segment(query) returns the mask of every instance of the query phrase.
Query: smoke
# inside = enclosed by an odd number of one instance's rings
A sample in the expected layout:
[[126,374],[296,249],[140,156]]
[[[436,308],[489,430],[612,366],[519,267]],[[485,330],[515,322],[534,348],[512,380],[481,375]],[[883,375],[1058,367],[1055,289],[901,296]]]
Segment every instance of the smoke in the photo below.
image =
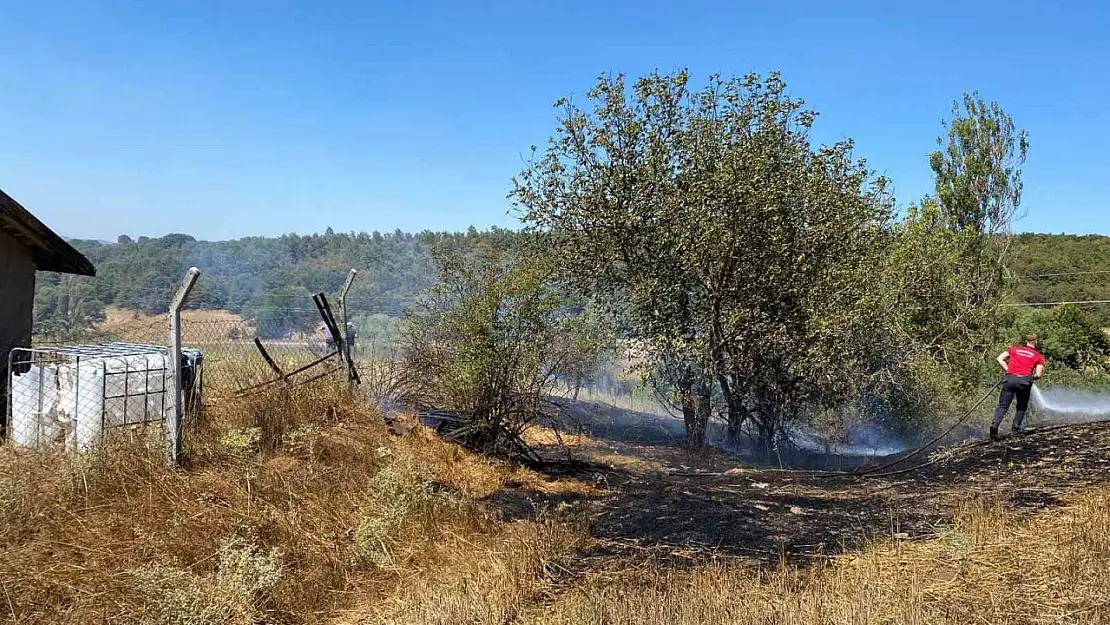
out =
[[[787,442],[786,448],[794,460],[801,460],[807,457],[811,460],[821,457],[843,457],[860,458],[889,456],[906,450],[910,446],[872,424],[860,424],[852,426],[834,441],[803,424],[789,424],[784,426],[783,435]],[[757,435],[754,426],[748,424],[742,428],[740,438],[733,441],[727,436],[725,424],[711,421],[707,437],[711,445],[730,455],[738,457],[751,457],[762,452],[754,445]]]
[[1063,421],[1070,422],[1085,422],[1110,417],[1110,394],[1092,392],[1062,387],[1049,388],[1043,391],[1035,384],[1032,388],[1031,398],[1035,406],[1048,413],[1064,417]]
[[790,428],[787,433],[793,445],[801,449],[835,455],[866,457],[892,455],[905,450],[907,445],[880,430],[876,425],[859,425],[849,429],[840,441],[831,441],[799,427]]

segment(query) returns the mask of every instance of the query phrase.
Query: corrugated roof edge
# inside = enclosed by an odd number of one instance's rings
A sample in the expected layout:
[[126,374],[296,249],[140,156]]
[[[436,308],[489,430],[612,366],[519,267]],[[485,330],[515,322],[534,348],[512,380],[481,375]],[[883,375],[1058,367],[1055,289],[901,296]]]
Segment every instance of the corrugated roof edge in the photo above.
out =
[[31,213],[6,193],[0,190],[0,229],[28,248],[38,270],[92,276],[96,273],[94,266],[86,257],[39,220]]

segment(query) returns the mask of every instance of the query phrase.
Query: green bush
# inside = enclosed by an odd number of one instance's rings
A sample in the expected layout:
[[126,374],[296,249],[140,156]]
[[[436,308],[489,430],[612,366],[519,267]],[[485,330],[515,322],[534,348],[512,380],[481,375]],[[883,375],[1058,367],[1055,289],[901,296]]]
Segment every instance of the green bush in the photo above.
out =
[[1097,386],[1110,384],[1110,337],[1100,328],[1091,314],[1077,307],[1064,305],[1052,308],[1015,308],[1004,317],[1001,335],[1006,342],[995,346],[998,353],[1008,345],[1021,342],[1024,336],[1031,333],[1037,334],[1040,340],[1040,350],[1047,360],[1046,384],[1065,384],[1071,386]]
[[534,260],[495,250],[480,254],[437,256],[442,280],[406,321],[403,331],[403,396],[416,408],[452,411],[466,422],[454,432],[456,439],[478,452],[535,459],[521,440],[521,435],[535,420],[551,415],[552,407],[547,397],[555,393],[561,377],[578,379],[597,359],[593,356],[603,345],[595,320],[575,313],[567,298],[550,286],[548,269]]

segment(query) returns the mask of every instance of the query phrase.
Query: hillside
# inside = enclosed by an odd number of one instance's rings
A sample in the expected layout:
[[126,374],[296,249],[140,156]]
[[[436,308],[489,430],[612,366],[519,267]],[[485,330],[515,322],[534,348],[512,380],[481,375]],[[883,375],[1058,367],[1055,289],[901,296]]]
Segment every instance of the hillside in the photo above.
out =
[[[349,297],[352,311],[399,317],[435,279],[431,251],[438,246],[501,245],[519,236],[516,232],[496,228],[489,231],[403,233],[335,233],[244,238],[230,241],[203,242],[182,233],[156,238],[120,236],[117,243],[77,240],[73,243],[97,265],[98,277],[89,280],[45,274],[39,279],[36,319],[40,327],[59,317],[85,314],[96,318],[104,304],[152,313],[165,312],[169,292],[190,265],[202,268],[204,277],[194,293],[192,306],[254,316],[266,309],[289,306],[290,299],[306,299],[314,292],[336,293],[352,267],[363,270]],[[1016,276],[1067,273],[1071,275],[1013,279],[1014,295],[1021,302],[1077,301],[1110,299],[1110,273],[1073,273],[1110,271],[1110,237],[1039,234],[1017,235],[1010,250],[1009,269]],[[1110,325],[1110,306],[1092,306],[1088,309],[1105,325]],[[58,305],[60,295],[85,303],[77,312]]]
[[[1018,278],[1013,279],[1014,296],[1018,301],[1035,303],[1040,302],[1110,300],[1110,237],[1099,235],[1078,236],[1074,235],[1022,234],[1014,238],[1008,261],[1009,271]],[[1086,308],[1104,325],[1110,325],[1110,306],[1093,305]]]
[[420,233],[336,233],[330,230],[324,234],[251,237],[227,241],[200,241],[186,234],[171,234],[158,238],[120,236],[117,243],[77,240],[72,242],[97,265],[98,276],[90,281],[92,296],[103,303],[155,313],[165,311],[167,289],[178,282],[189,266],[198,266],[205,276],[192,297],[197,306],[239,312],[268,304],[267,297],[338,291],[351,267],[366,270],[349,297],[357,307],[397,316],[412,303],[415,294],[428,287],[434,278],[431,251],[436,246],[479,245],[515,234],[495,229],[488,232],[438,233],[427,231]]
[[[324,234],[251,237],[228,241],[200,241],[186,234],[171,234],[158,238],[120,236],[116,243],[80,240],[71,242],[95,263],[98,273],[94,279],[43,273],[38,280],[35,305],[36,332],[68,331],[102,321],[105,305],[153,314],[166,312],[171,292],[191,265],[202,269],[202,276],[190,299],[190,307],[228,311],[254,319],[267,315],[282,316],[282,309],[311,306],[310,296],[315,293],[337,294],[352,267],[362,271],[348,296],[349,307],[358,314],[400,317],[434,281],[433,249],[490,245],[518,236],[509,231],[494,229],[487,232],[440,233],[335,233],[330,230]],[[263,325],[278,329],[285,319]]]

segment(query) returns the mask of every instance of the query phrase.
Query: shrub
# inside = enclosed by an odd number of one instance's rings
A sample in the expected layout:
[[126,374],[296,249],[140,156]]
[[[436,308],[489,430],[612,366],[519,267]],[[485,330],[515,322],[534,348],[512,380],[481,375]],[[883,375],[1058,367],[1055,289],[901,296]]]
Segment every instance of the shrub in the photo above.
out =
[[394,552],[402,532],[428,512],[436,504],[436,496],[431,481],[414,469],[413,465],[395,463],[384,466],[370,483],[367,494],[366,514],[356,527],[354,562],[381,567],[395,565],[398,559]]
[[535,459],[520,436],[536,419],[551,416],[551,405],[547,399],[556,389],[560,377],[581,378],[581,368],[596,360],[590,355],[601,347],[591,322],[571,312],[570,302],[548,285],[545,267],[535,262],[525,262],[511,253],[489,251],[467,257],[437,255],[442,279],[407,320],[403,332],[403,393],[408,402],[420,409],[446,410],[455,413],[465,422],[452,435],[471,448],[487,453]]
[[231,538],[219,548],[219,568],[207,575],[199,575],[189,570],[159,562],[149,563],[132,571],[135,587],[145,601],[140,621],[152,625],[206,625],[212,623],[240,624],[247,625],[257,622],[264,594],[276,585],[282,575],[277,550],[260,554],[254,546],[238,538]]

